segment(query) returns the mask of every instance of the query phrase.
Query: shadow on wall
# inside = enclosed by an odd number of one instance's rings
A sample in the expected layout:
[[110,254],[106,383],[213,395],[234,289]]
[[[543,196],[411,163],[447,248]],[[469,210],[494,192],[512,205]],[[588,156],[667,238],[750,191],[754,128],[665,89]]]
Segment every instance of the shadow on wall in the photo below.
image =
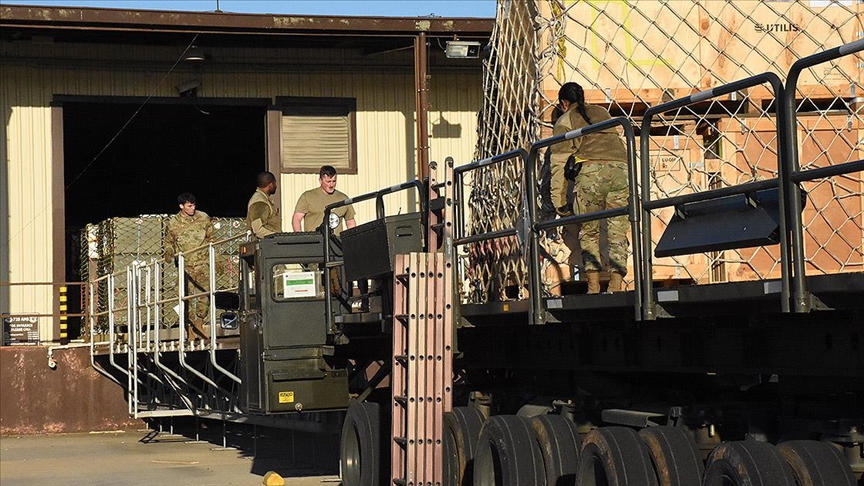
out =
[[88,348],[63,349],[53,352],[57,367],[53,370],[48,367],[47,347],[35,346],[0,346],[0,432],[1,436],[47,433],[62,433],[115,430],[141,426],[143,422],[129,418],[127,411],[128,407],[121,388],[91,368]]
[[432,137],[437,139],[446,138],[459,139],[462,135],[462,125],[450,123],[447,119],[444,118],[443,114],[439,114],[438,120],[432,123]]

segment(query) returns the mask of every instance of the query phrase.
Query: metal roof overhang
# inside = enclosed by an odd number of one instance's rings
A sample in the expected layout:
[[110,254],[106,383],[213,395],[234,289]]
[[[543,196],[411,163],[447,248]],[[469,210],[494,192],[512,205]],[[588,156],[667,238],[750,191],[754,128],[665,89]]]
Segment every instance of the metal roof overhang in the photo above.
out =
[[27,6],[0,6],[0,37],[15,38],[23,36],[50,36],[54,42],[120,42],[136,44],[173,44],[192,33],[206,38],[210,46],[254,46],[339,47],[347,45],[380,51],[407,47],[405,40],[424,32],[428,38],[454,38],[474,40],[487,40],[491,34],[495,19],[487,18],[392,17],[343,17],[265,14],[245,14],[218,12],[185,12]]

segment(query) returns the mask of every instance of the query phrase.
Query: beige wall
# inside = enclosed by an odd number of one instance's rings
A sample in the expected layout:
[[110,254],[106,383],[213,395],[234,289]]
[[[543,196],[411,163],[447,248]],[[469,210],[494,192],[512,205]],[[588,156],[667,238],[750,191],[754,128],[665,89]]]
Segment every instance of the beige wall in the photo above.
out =
[[[350,97],[357,98],[358,174],[340,176],[339,189],[352,196],[413,179],[416,171],[416,144],[414,78],[410,63],[397,62],[398,53],[360,59],[347,52],[264,49],[234,49],[210,50],[210,58],[201,68],[180,63],[168,74],[184,47],[103,46],[22,42],[13,42],[0,45],[0,111],[5,115],[0,150],[0,199],[3,211],[0,232],[0,283],[52,282],[52,251],[53,231],[51,184],[53,175],[51,113],[50,104],[54,95],[73,95],[177,97],[176,85],[199,76],[202,82],[200,97],[272,98],[283,96]],[[442,162],[447,155],[464,164],[473,156],[478,111],[482,101],[480,68],[475,71],[433,70],[430,85],[430,159]],[[17,314],[54,312],[51,287],[0,287],[0,312]],[[282,174],[281,182],[284,228],[290,228],[290,216],[299,193],[318,184],[316,175]],[[385,200],[389,207],[413,210],[413,201],[407,194]],[[375,217],[372,202],[356,205],[359,223]],[[53,340],[51,318],[42,318],[42,340]]]

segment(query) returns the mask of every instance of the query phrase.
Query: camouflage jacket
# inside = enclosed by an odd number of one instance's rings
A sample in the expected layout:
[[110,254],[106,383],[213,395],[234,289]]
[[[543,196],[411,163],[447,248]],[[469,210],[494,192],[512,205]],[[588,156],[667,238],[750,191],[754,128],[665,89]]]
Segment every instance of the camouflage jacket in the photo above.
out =
[[185,216],[182,211],[168,219],[165,238],[165,262],[171,262],[178,253],[183,252],[186,265],[200,265],[209,262],[209,256],[206,248],[190,253],[189,251],[214,241],[213,226],[210,217],[202,211],[196,211],[192,217]]
[[[551,195],[554,206],[558,208],[568,204],[568,185],[564,175],[564,169],[567,159],[571,154],[575,156],[577,163],[588,161],[597,162],[620,161],[627,162],[627,154],[626,149],[617,129],[613,127],[586,135],[561,142],[550,147],[551,151]],[[588,127],[588,123],[577,110],[577,106],[573,103],[568,110],[557,120],[553,128],[553,135],[560,135],[576,129]],[[600,106],[585,104],[586,111],[593,124],[611,119],[609,112]]]

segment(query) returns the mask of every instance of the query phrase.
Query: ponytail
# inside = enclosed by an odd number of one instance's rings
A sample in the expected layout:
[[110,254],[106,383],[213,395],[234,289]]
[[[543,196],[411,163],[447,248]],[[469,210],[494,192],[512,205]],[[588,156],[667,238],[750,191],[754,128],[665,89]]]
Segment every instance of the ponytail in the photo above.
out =
[[578,112],[590,126],[592,123],[586,112],[584,94],[583,88],[578,84],[574,82],[565,83],[560,89],[558,96],[559,100],[566,100],[572,104],[575,104]]

